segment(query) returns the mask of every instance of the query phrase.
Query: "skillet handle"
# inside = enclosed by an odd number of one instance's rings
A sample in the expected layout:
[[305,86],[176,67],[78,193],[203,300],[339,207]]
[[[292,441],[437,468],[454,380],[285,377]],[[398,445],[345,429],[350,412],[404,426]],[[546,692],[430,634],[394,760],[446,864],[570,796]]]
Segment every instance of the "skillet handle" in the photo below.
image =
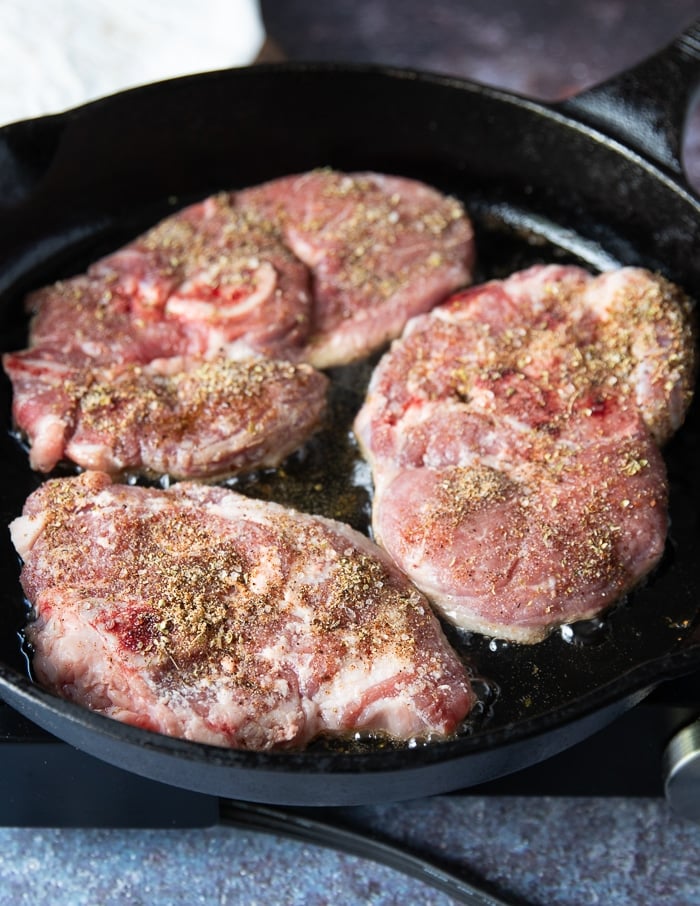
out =
[[596,127],[640,153],[686,184],[682,160],[682,140],[686,118],[700,83],[700,19],[661,51],[632,68],[586,91],[554,106],[585,124]]

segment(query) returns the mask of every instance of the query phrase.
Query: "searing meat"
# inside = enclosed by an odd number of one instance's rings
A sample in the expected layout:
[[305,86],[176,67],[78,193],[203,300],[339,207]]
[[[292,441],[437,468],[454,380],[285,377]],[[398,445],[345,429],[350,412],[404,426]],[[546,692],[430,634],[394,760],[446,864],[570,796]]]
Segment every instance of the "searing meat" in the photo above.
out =
[[27,306],[32,316],[30,327],[30,350],[41,357],[73,367],[135,363],[143,364],[157,358],[202,353],[208,348],[199,338],[187,336],[178,323],[156,318],[144,319],[134,315],[130,298],[101,279],[81,275],[67,280],[63,280],[33,293],[27,298]]
[[[179,354],[213,355],[233,345],[264,355],[306,360],[321,368],[357,359],[399,334],[409,317],[428,310],[456,289],[469,283],[474,255],[472,226],[460,203],[417,181],[374,174],[346,174],[320,169],[304,175],[278,179],[255,188],[212,196],[167,218],[123,248],[91,265],[86,275],[43,289],[28,300],[34,315],[31,345],[74,351],[111,363],[122,355],[129,361]],[[76,336],[68,326],[69,319],[76,327]]]
[[16,425],[30,441],[31,467],[48,472],[64,457],[85,468],[99,468],[114,474],[127,471],[181,478],[212,477],[278,464],[316,429],[323,409],[327,379],[306,365],[295,365],[268,357],[279,347],[288,353],[305,336],[310,301],[307,270],[262,225],[234,210],[227,196],[216,196],[167,220],[127,248],[94,265],[88,274],[59,282],[29,296],[28,305],[33,314],[29,350],[5,356],[4,366],[14,385],[13,412]]
[[[177,329],[186,339],[190,354],[215,354],[232,343],[243,344],[246,349],[271,356],[295,358],[310,329],[311,300],[308,269],[284,246],[278,225],[250,206],[238,204],[235,194],[220,193],[170,216],[124,248],[90,266],[89,277],[99,281],[118,297],[128,299],[130,317],[147,331],[152,324],[163,323]],[[163,348],[159,356],[171,354]]]
[[[664,469],[659,452],[634,409],[618,411],[614,398],[602,403],[597,397],[595,405],[602,408],[594,418],[578,411],[558,440],[542,443],[536,429],[511,431],[485,419],[474,434],[471,456],[461,456],[455,464],[397,471],[384,485],[376,503],[374,522],[376,537],[411,578],[451,621],[462,627],[523,642],[537,641],[558,624],[592,617],[631,588],[657,563],[663,551],[667,526]],[[497,445],[501,447],[493,461],[487,453]]]
[[[461,323],[469,319],[484,324],[489,338],[506,344],[522,373],[548,377],[551,383],[566,381],[575,363],[578,380],[607,386],[634,398],[650,431],[661,445],[681,425],[691,398],[694,384],[694,349],[689,301],[676,285],[643,269],[628,267],[593,276],[579,267],[538,266],[455,296],[453,304],[443,307],[438,317],[449,319],[453,312]],[[559,347],[572,350],[575,357],[585,357],[582,363],[568,361]],[[516,355],[520,345],[524,353]]]
[[28,499],[23,514],[11,526],[13,542],[24,561],[21,581],[37,615],[27,630],[34,652],[33,669],[39,681],[58,694],[123,721],[155,731],[218,745],[252,749],[302,747],[319,734],[345,735],[372,731],[399,739],[452,735],[475,701],[465,669],[447,643],[428,604],[373,542],[342,524],[293,512],[274,504],[255,501],[219,487],[182,483],[166,491],[111,483],[104,473],[88,472],[78,477],[47,481]]
[[114,475],[129,472],[184,478],[213,478],[278,464],[316,430],[325,408],[327,378],[309,366],[258,358],[238,361],[220,357],[210,360],[188,357],[158,358],[145,365],[129,363],[111,366],[71,367],[29,351],[5,357],[5,367],[14,384],[13,408],[15,420],[31,436],[30,462],[33,468],[47,473],[65,458],[86,469],[98,469]]
[[537,267],[459,294],[429,315],[415,319],[376,368],[366,401],[354,424],[358,439],[372,467],[375,486],[373,519],[376,536],[402,568],[450,620],[465,628],[526,642],[537,641],[559,624],[593,616],[640,581],[661,558],[667,529],[665,469],[657,444],[681,423],[692,392],[693,346],[687,301],[667,281],[635,268],[594,277],[575,267]]
[[[80,465],[116,471],[122,468],[157,472],[165,462],[175,462],[174,442],[185,445],[176,473],[191,477],[221,473],[222,466],[249,469],[269,465],[271,445],[283,437],[284,400],[289,400],[289,424],[280,451],[301,444],[318,420],[320,380],[301,368],[280,395],[280,370],[263,397],[276,399],[262,429],[258,416],[251,436],[248,391],[242,401],[225,399],[230,382],[225,378],[212,392],[223,408],[215,413],[211,399],[199,434],[181,431],[183,420],[193,426],[201,408],[186,409],[197,396],[194,364],[180,378],[176,418],[160,416],[174,404],[155,404],[144,437],[134,435],[134,417],[123,434],[125,410],[134,415],[147,409],[145,399],[126,400],[126,392],[163,395],[161,373],[166,373],[171,386],[180,362],[267,359],[310,362],[323,367],[360,357],[399,333],[407,319],[468,282],[473,254],[471,226],[460,204],[415,181],[373,175],[352,176],[319,170],[305,176],[280,179],[247,191],[214,195],[167,218],[123,248],[94,263],[86,273],[34,292],[27,301],[32,315],[29,351],[5,357],[4,365],[15,385],[15,421],[32,445],[32,466],[47,471],[65,454]],[[117,379],[119,404],[112,395],[99,412],[99,429],[91,409],[89,431],[81,398],[95,400],[94,387]],[[310,390],[306,418],[300,419],[300,389]],[[174,435],[153,443],[151,431],[173,427]],[[190,461],[192,444],[208,438],[197,451],[197,465]]]
[[470,283],[474,254],[472,226],[460,203],[417,181],[371,173],[345,174],[330,170],[319,170],[279,180],[238,194],[239,203],[247,210],[262,211],[281,228],[285,243],[310,269],[313,279],[314,307],[312,329],[303,357],[321,369],[359,359],[400,334],[409,317],[429,310],[451,292]]

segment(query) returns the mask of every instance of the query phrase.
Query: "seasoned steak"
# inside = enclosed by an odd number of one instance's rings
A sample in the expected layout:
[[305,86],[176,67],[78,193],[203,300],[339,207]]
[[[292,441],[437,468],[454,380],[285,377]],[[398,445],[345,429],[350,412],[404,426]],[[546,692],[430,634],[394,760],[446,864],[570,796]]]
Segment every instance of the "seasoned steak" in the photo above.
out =
[[24,562],[21,581],[37,615],[26,631],[34,650],[33,669],[39,682],[60,695],[128,723],[159,732],[217,745],[251,749],[301,747],[320,734],[340,736],[371,732],[402,740],[453,735],[475,700],[465,669],[446,641],[427,602],[371,541],[344,525],[246,498],[226,489],[183,482],[166,491],[111,483],[105,473],[87,472],[77,477],[47,481],[28,499],[23,514],[11,526],[13,542]]
[[26,302],[31,318],[29,340],[29,349],[42,357],[74,367],[128,363],[144,364],[154,359],[183,355],[204,355],[209,345],[198,336],[188,336],[178,322],[153,317],[141,318],[135,312],[130,298],[117,287],[98,278],[80,275],[56,283],[30,294]]
[[[5,357],[4,366],[14,384],[16,425],[32,444],[32,467],[49,471],[63,455],[86,468],[143,470],[150,475],[177,461],[177,477],[198,477],[271,465],[271,446],[284,437],[279,449],[285,453],[301,445],[318,422],[320,377],[312,379],[303,367],[282,385],[280,364],[262,397],[273,403],[263,425],[256,414],[252,432],[247,389],[241,399],[226,397],[231,383],[226,377],[213,389],[211,369],[206,384],[213,390],[202,427],[182,433],[183,421],[192,427],[201,414],[192,364],[188,364],[174,405],[177,416],[162,419],[163,406],[158,402],[141,435],[139,426],[124,414],[143,412],[150,394],[163,398],[161,372],[165,371],[172,385],[178,363],[227,359],[308,362],[323,367],[360,357],[399,333],[409,316],[426,309],[469,280],[473,250],[471,226],[460,204],[415,181],[373,175],[349,176],[331,171],[318,171],[304,176],[285,178],[239,193],[221,193],[173,214],[123,248],[94,263],[87,272],[32,293],[27,302],[32,315],[29,350]],[[92,409],[87,424],[81,398],[96,399],[91,387],[117,381],[119,385],[97,417]],[[145,394],[144,399],[125,399],[126,390]],[[309,390],[305,416],[300,392]],[[185,448],[179,458],[172,448],[179,441]],[[193,444],[197,446],[196,465],[189,455]]]
[[[179,354],[211,355],[232,346],[268,356],[308,361],[323,368],[359,359],[397,335],[411,316],[425,311],[470,281],[474,254],[472,226],[460,203],[417,181],[374,174],[348,174],[321,169],[303,175],[281,178],[241,192],[221,193],[175,213],[121,249],[94,263],[86,274],[32,294],[28,302],[33,313],[32,345],[81,352],[111,363],[117,354],[131,360]],[[67,326],[70,318],[78,335]]]
[[687,302],[669,283],[642,270],[625,269],[595,278],[575,267],[537,267],[460,293],[428,315],[415,319],[376,368],[366,402],[354,422],[357,437],[372,467],[375,486],[373,519],[376,536],[402,568],[448,618],[461,627],[525,642],[536,642],[558,625],[593,616],[638,583],[654,567],[663,552],[667,528],[665,468],[657,444],[679,425],[691,398],[693,349]]
[[[188,353],[212,354],[232,344],[242,345],[248,350],[274,357],[296,358],[310,328],[311,302],[308,268],[284,245],[278,225],[254,208],[239,203],[234,193],[220,193],[170,216],[120,250],[91,265],[87,275],[129,302],[131,319],[145,330],[158,322],[177,329],[186,339]],[[163,348],[159,356],[170,354]]]
[[[226,205],[218,196],[178,215],[126,250],[94,266],[90,273],[57,283],[31,295],[28,302],[32,315],[29,350],[4,356],[3,365],[13,384],[13,415],[17,428],[29,439],[31,467],[47,472],[63,459],[116,474],[126,471],[180,478],[213,477],[275,465],[305,441],[317,427],[324,408],[327,380],[308,366],[262,356],[281,346],[288,353],[308,319],[307,272],[279,243],[267,242],[278,275],[261,295],[260,282],[273,264],[263,261],[250,271],[252,258],[237,258],[226,271],[222,249],[227,234]],[[212,260],[226,275],[226,286],[217,295],[211,288],[192,301],[187,284],[175,281],[204,267],[212,280]],[[202,228],[199,244],[195,241],[196,224]]]
[[247,210],[262,211],[280,227],[285,243],[310,269],[313,282],[313,321],[303,358],[320,368],[347,363],[362,357],[400,334],[408,318],[431,309],[455,290],[470,283],[474,257],[473,228],[460,203],[415,180],[370,173],[346,174],[331,170],[318,170],[282,179],[239,193],[238,201]]
[[29,351],[5,357],[5,366],[14,384],[13,409],[15,420],[31,436],[30,463],[37,470],[49,472],[62,460],[69,460],[84,468],[101,470],[114,475],[137,473],[181,479],[222,477],[255,468],[277,466],[316,429],[325,409],[327,378],[307,365],[257,358],[238,361],[220,357],[210,360],[188,357],[158,358],[145,365],[131,364],[71,367]]

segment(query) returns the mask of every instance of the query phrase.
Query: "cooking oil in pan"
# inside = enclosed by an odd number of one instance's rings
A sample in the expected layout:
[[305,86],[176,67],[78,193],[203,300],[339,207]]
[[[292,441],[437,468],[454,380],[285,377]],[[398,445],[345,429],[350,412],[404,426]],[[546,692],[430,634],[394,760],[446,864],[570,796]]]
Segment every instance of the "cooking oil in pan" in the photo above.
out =
[[[471,672],[478,702],[459,733],[470,736],[552,710],[615,679],[632,666],[667,650],[671,641],[680,643],[692,630],[697,608],[672,600],[664,589],[668,571],[663,565],[645,584],[642,594],[633,593],[600,617],[563,627],[536,645],[523,645],[461,632],[445,624],[446,635]],[[332,370],[328,414],[315,435],[279,467],[228,479],[224,484],[242,493],[342,521],[371,536],[372,483],[369,468],[361,456],[352,431],[352,422],[363,400],[367,384],[381,352],[362,362]],[[467,202],[475,222],[478,241],[477,282],[500,277],[534,264],[551,262],[580,264],[593,271],[634,262],[634,254],[620,242],[591,240],[514,204],[474,198]],[[318,740],[316,748],[365,750],[388,747],[388,741],[371,734],[340,741]],[[29,653],[19,632],[19,656],[30,676]],[[36,487],[38,478],[27,469],[27,494]],[[62,465],[54,474],[70,474],[74,469]],[[169,485],[168,477],[158,483]]]

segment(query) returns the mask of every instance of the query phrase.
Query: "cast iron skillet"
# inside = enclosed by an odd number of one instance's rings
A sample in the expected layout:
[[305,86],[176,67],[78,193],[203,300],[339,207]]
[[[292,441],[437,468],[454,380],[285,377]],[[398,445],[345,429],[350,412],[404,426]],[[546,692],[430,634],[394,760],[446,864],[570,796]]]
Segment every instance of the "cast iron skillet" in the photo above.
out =
[[[503,275],[537,261],[573,261],[597,269],[628,263],[657,269],[700,298],[700,204],[683,179],[679,152],[683,118],[700,73],[700,25],[641,66],[569,102],[551,107],[460,80],[392,69],[330,65],[273,65],[188,77],[116,95],[65,114],[15,124],[0,130],[0,320],[3,349],[22,347],[27,330],[20,300],[28,290],[82,269],[92,259],[117,246],[177,206],[225,187],[234,188],[322,165],[351,170],[370,169],[420,178],[464,199],[474,219],[478,236],[479,279]],[[340,805],[395,800],[460,789],[523,768],[574,744],[640,700],[657,684],[700,667],[700,576],[698,570],[698,406],[666,451],[670,476],[672,526],[664,562],[651,579],[599,621],[575,627],[568,639],[558,633],[538,646],[519,646],[452,632],[450,636],[480,678],[481,707],[459,739],[410,748],[392,748],[367,739],[349,747],[320,744],[303,753],[243,753],[172,739],[129,727],[54,698],[32,683],[20,640],[26,610],[17,579],[19,567],[4,527],[0,541],[3,601],[0,619],[0,691],[9,704],[49,732],[108,762],[167,783],[220,796],[287,805]],[[244,492],[281,499],[367,526],[368,490],[354,479],[355,454],[346,431],[368,370],[362,367],[335,372],[334,418],[322,435],[288,464],[286,481],[271,472],[237,484]],[[10,432],[10,389],[3,378],[0,491],[3,525],[12,519],[41,478],[29,471],[25,452]],[[332,484],[323,468],[329,460],[340,481]],[[322,477],[323,493],[309,493]]]

